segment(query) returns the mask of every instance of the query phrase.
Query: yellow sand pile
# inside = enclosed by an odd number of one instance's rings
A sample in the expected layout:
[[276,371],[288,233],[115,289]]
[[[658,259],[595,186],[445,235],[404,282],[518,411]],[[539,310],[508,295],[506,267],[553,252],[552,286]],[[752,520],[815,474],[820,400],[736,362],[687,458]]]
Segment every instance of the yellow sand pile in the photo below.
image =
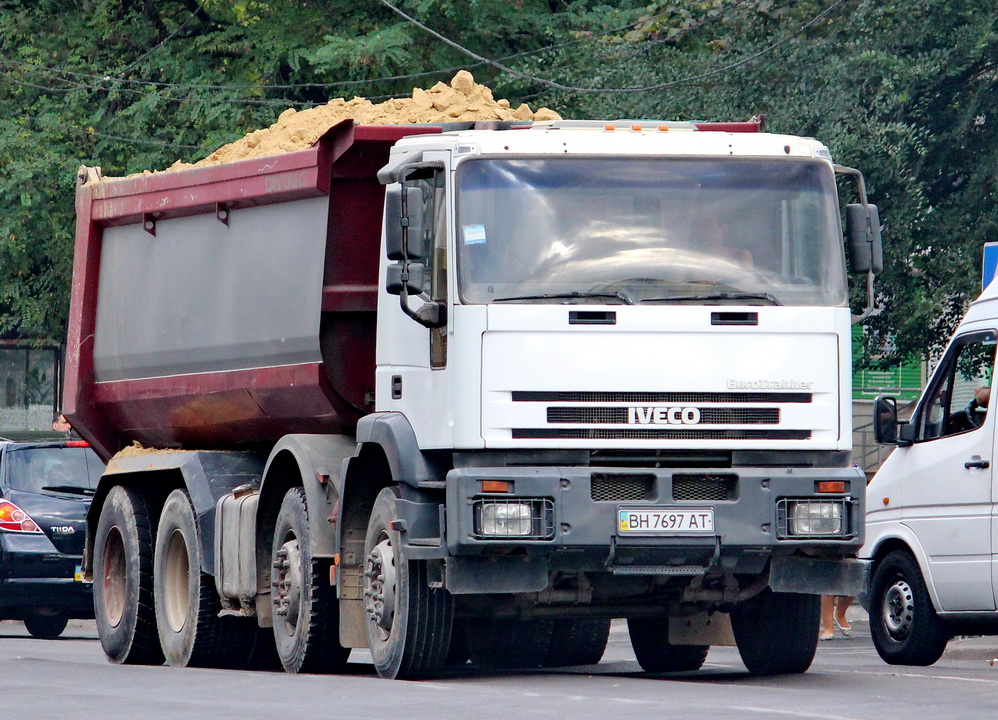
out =
[[514,109],[506,99],[495,100],[489,88],[475,82],[470,72],[462,70],[447,84],[440,82],[428,90],[415,89],[410,98],[389,100],[375,105],[365,98],[335,99],[324,105],[301,111],[292,108],[284,111],[270,127],[252,132],[240,139],[222,147],[194,165],[178,162],[168,169],[176,170],[199,166],[220,164],[251,158],[278,154],[309,148],[333,125],[345,119],[352,119],[359,124],[401,124],[485,120],[557,120],[561,117],[552,110],[543,107],[534,112],[525,103]]

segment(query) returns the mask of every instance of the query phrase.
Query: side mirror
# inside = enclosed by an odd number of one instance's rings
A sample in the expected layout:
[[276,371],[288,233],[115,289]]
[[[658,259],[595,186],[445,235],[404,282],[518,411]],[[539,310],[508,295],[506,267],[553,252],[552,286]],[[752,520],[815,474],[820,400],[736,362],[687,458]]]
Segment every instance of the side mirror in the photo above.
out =
[[410,260],[418,261],[422,259],[423,229],[423,189],[416,187],[403,188],[397,184],[386,189],[385,224],[386,254],[389,260],[395,261]]
[[847,233],[850,245],[850,268],[853,273],[870,273],[877,274],[883,271],[883,255],[881,231],[878,208],[875,204],[846,204],[846,217]]
[[875,441],[879,444],[898,444],[898,428],[897,403],[895,397],[883,396],[878,396],[874,403],[874,413],[873,424]]
[[[424,268],[423,264],[413,263],[406,264],[400,263],[395,263],[387,266],[386,291],[391,295],[401,295],[404,287],[407,294],[417,295],[423,292],[424,274]],[[405,272],[406,277],[402,279]]]

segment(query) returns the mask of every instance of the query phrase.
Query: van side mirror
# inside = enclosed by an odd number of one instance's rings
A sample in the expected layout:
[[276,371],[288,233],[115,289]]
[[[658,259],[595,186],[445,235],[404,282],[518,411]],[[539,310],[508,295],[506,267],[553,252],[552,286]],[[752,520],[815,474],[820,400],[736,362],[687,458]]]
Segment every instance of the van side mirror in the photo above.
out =
[[422,189],[417,187],[403,187],[397,184],[388,187],[386,191],[385,218],[385,230],[386,254],[389,260],[396,261],[408,260],[417,261],[422,260],[423,224],[423,198]]
[[875,441],[879,444],[897,444],[898,435],[897,403],[895,397],[879,396],[874,401],[874,412],[873,425]]
[[883,269],[883,254],[881,228],[878,208],[875,204],[846,204],[846,222],[850,251],[850,271],[857,274],[868,273],[879,274]]

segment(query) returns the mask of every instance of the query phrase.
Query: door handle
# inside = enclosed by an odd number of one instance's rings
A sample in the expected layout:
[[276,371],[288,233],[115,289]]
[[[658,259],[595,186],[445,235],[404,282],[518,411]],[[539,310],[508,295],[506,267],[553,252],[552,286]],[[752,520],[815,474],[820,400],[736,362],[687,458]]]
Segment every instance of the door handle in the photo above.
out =
[[988,469],[990,466],[990,461],[981,459],[978,456],[978,458],[965,462],[964,467],[967,469]]

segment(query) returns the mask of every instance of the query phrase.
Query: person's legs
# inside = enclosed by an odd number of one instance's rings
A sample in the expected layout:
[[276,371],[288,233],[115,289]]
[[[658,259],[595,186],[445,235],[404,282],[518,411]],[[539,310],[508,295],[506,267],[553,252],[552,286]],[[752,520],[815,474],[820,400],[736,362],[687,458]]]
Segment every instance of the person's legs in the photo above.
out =
[[834,622],[845,636],[850,636],[852,632],[851,626],[847,619],[846,614],[848,608],[855,598],[849,596],[837,596],[834,600],[834,615],[833,613]]
[[834,635],[834,624],[835,596],[823,595],[821,599],[821,624],[819,632],[819,640],[826,640],[831,639]]

